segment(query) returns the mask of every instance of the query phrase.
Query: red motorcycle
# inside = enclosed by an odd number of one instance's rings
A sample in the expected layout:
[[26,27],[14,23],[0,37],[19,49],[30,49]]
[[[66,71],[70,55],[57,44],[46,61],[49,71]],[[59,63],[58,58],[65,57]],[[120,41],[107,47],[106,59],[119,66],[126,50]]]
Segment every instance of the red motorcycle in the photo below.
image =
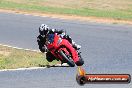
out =
[[60,35],[59,35],[56,33],[52,34],[48,34],[46,40],[46,45],[49,51],[57,58],[63,63],[67,63],[69,66],[74,67],[76,63],[77,66],[82,66],[84,63],[83,58],[82,60],[80,53],[82,53],[77,50],[74,49],[76,48],[73,48],[71,44],[70,44],[68,40],[61,38]]

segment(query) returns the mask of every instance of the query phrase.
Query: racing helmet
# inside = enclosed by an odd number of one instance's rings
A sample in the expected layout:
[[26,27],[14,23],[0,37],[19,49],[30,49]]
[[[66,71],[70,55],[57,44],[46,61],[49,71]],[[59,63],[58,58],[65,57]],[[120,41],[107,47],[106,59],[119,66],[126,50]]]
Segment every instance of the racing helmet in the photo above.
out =
[[47,35],[49,31],[49,26],[45,24],[41,24],[39,28],[39,32],[41,36],[42,35],[43,37],[43,35]]

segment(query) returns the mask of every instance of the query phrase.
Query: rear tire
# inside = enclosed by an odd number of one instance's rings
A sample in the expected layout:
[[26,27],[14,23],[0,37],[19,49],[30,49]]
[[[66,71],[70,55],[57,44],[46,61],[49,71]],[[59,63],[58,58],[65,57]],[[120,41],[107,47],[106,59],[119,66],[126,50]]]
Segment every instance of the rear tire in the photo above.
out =
[[67,63],[70,67],[74,67],[75,65],[75,64],[72,59],[67,57],[64,53],[65,52],[61,51],[59,53],[62,57]]
[[49,62],[53,62],[51,61],[55,60],[56,57],[50,52],[47,52],[46,55],[46,60]]

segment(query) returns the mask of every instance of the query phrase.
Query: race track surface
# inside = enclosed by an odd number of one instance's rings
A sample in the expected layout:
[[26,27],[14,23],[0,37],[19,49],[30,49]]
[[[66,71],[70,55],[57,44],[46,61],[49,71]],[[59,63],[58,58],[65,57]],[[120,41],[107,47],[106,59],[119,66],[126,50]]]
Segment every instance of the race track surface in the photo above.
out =
[[[85,62],[84,68],[87,72],[88,73],[102,73],[106,74],[115,73],[119,73],[117,74],[124,73],[131,74],[132,76],[132,26],[130,25],[118,24],[105,24],[101,23],[89,22],[73,20],[66,20],[55,18],[26,15],[18,14],[0,13],[0,43],[4,44],[18,47],[22,48],[26,48],[38,50],[37,41],[36,43],[36,38],[38,34],[38,27],[43,23],[47,24],[53,28],[65,29],[68,35],[69,34],[78,44],[82,45],[81,52],[82,50],[82,57],[84,58]],[[0,88],[80,88],[80,86],[76,83],[75,79],[76,73],[76,67],[72,68],[68,67],[51,67],[53,68],[40,69],[36,70],[14,71],[8,71],[0,72]],[[132,83],[128,84],[88,84],[83,86],[82,88],[132,88]]]

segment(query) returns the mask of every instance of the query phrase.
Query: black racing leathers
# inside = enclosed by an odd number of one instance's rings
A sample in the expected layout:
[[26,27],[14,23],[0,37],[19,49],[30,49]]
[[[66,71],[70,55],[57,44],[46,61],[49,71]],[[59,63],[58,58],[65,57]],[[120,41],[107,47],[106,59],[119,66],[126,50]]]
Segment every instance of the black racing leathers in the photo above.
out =
[[[46,57],[47,61],[52,62],[55,58],[55,56],[47,50],[47,47],[45,46],[46,40],[46,35],[39,35],[37,38],[37,43],[38,41],[39,48],[42,53],[47,52],[46,55]],[[49,30],[49,34],[55,33],[60,34],[61,34],[65,31],[61,30],[51,29]]]

